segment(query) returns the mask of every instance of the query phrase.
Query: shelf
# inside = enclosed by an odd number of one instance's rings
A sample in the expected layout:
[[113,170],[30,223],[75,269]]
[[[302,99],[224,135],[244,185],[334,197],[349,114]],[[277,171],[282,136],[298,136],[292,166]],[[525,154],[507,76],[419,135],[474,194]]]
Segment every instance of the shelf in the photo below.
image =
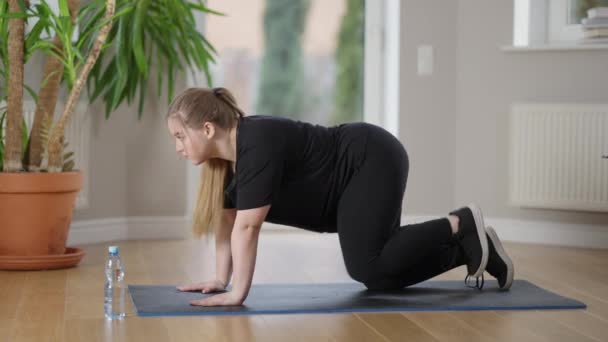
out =
[[508,45],[499,47],[501,50],[507,52],[532,52],[555,51],[564,51],[587,50],[608,50],[608,42],[603,43],[555,43],[535,45],[522,46],[518,46]]

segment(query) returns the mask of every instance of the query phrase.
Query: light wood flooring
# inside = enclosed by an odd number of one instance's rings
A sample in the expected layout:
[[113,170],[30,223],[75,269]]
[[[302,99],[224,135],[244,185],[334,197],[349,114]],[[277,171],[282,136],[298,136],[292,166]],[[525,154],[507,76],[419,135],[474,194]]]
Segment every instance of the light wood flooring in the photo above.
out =
[[[62,270],[26,272],[0,271],[0,341],[307,341],[608,341],[608,250],[601,250],[507,243],[506,248],[516,264],[516,279],[526,279],[551,291],[583,301],[589,307],[585,310],[419,312],[324,314],[260,315],[175,317],[137,317],[130,305],[128,317],[124,321],[108,322],[103,317],[103,267],[108,243],[81,246],[88,252],[78,267]],[[287,233],[264,232],[260,239],[254,283],[327,282],[351,281],[345,272],[336,234],[317,234],[294,229]],[[129,284],[178,284],[209,279],[214,276],[213,248],[201,241],[189,240],[139,240],[115,242],[121,247],[121,255],[126,265],[126,279]],[[466,270],[463,266],[434,278],[463,280]]]

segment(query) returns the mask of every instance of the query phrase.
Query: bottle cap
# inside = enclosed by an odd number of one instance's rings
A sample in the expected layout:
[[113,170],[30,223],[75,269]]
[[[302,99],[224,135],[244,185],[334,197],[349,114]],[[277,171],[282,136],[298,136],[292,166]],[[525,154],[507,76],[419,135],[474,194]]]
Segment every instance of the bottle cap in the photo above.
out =
[[119,251],[119,247],[117,246],[109,246],[108,248],[108,252],[112,254],[118,254]]

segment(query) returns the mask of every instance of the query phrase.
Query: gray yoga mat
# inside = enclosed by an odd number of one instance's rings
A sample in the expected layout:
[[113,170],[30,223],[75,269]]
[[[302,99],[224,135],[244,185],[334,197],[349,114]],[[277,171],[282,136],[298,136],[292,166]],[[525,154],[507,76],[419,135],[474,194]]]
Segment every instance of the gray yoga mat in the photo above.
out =
[[172,285],[128,285],[129,291],[139,316],[221,315],[264,314],[327,313],[340,312],[432,311],[465,310],[517,310],[560,309],[583,309],[587,306],[582,302],[561,296],[541,288],[525,280],[514,280],[510,291],[500,291],[495,280],[487,280],[482,291],[466,287],[463,281],[439,280],[420,283],[400,290],[390,291],[369,291],[361,283],[259,284],[253,285],[243,306],[204,307],[189,305],[190,301],[213,295],[196,292],[180,292]]

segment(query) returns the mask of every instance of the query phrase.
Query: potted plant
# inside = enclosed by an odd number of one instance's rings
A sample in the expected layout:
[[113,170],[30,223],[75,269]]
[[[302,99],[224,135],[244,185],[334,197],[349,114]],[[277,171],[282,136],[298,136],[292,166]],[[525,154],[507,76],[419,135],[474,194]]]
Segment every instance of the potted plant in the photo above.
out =
[[[160,96],[163,79],[167,78],[168,97],[173,98],[173,85],[175,74],[188,68],[204,71],[208,83],[212,84],[207,65],[213,61],[214,48],[195,28],[194,10],[222,15],[207,8],[201,0],[91,0],[81,7],[80,0],[57,0],[58,12],[44,0],[7,0],[0,3],[0,235],[0,269],[45,269],[75,266],[85,253],[80,248],[65,247],[76,197],[82,185],[83,175],[80,170],[74,170],[73,153],[66,151],[65,129],[74,112],[82,90],[86,87],[90,104],[99,97],[105,102],[106,118],[125,100],[130,104],[138,94],[139,99],[138,118],[141,118],[147,80],[154,66],[159,82],[158,92]],[[38,92],[24,83],[25,66],[31,56],[38,50],[46,55],[42,80]],[[24,123],[23,112],[24,89],[36,102],[36,111],[30,133]],[[55,110],[60,88],[65,83],[69,94],[62,113],[54,122]],[[25,29],[27,20],[38,20],[26,34]]]

